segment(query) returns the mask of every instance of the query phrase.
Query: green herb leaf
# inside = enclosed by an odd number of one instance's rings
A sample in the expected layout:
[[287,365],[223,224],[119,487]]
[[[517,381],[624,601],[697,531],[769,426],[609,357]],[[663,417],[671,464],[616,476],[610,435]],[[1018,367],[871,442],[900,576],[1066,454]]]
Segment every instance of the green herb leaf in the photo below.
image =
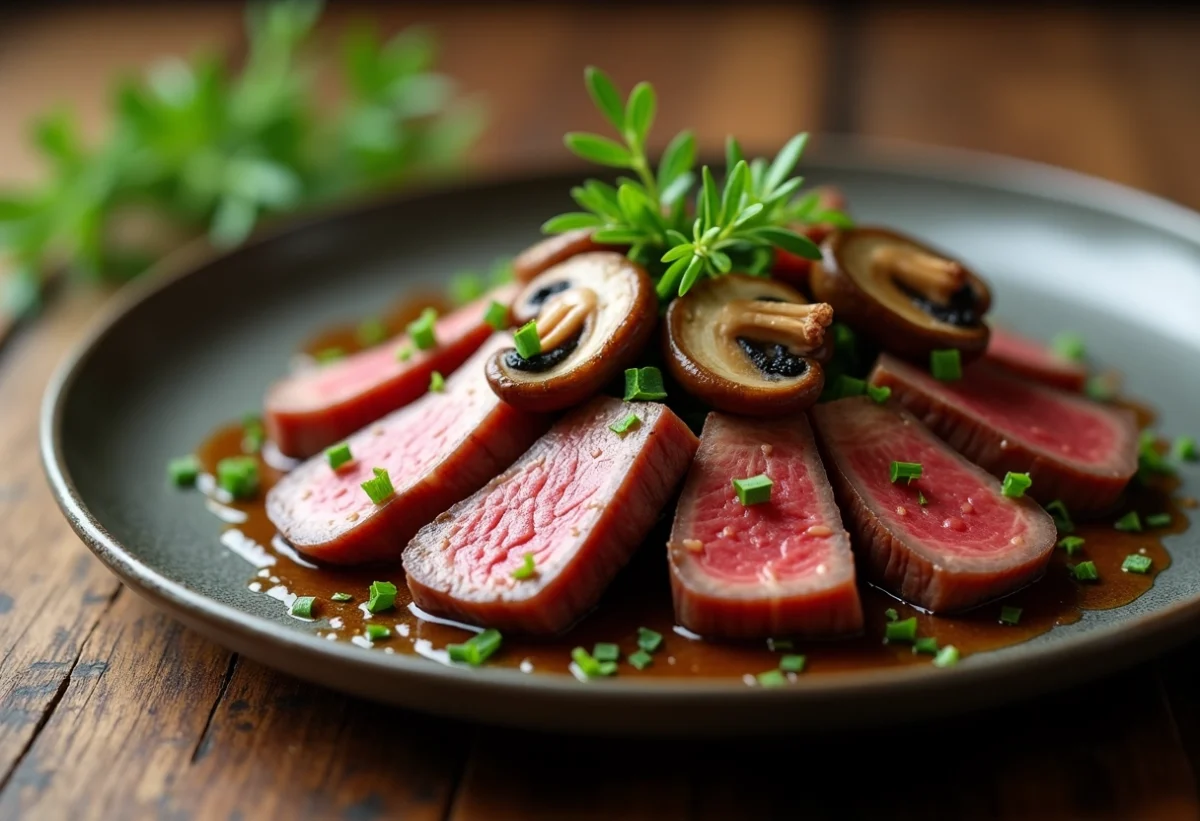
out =
[[542,232],[548,234],[557,234],[580,229],[598,227],[604,224],[603,219],[595,214],[582,212],[573,212],[557,216],[545,222],[541,228]]
[[630,142],[640,145],[644,145],[648,134],[653,123],[656,112],[657,102],[653,86],[646,82],[642,82],[637,84],[631,92],[625,110],[625,126],[623,130]]
[[633,157],[630,151],[619,143],[610,139],[596,135],[585,133],[573,132],[567,134],[564,138],[564,142],[567,148],[581,158],[601,165],[622,168],[633,168]]
[[801,133],[789,140],[774,159],[766,173],[763,183],[763,190],[768,193],[773,191],[785,181],[795,168],[805,147],[808,137],[807,133]]
[[601,69],[589,65],[585,70],[585,83],[588,91],[597,108],[608,120],[618,132],[625,132],[625,108],[622,102],[622,96],[608,76]]

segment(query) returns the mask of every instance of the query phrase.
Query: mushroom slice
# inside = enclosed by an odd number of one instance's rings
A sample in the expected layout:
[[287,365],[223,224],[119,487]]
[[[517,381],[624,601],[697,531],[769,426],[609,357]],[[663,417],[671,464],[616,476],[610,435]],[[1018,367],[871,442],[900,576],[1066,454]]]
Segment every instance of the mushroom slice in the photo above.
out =
[[487,361],[486,375],[491,388],[502,400],[519,409],[542,412],[556,411],[576,405],[597,393],[636,359],[650,339],[657,321],[657,302],[651,280],[641,267],[616,252],[590,252],[575,256],[551,268],[530,282],[516,300],[515,316],[521,324],[535,318],[541,352],[525,359],[513,347],[498,352]]
[[780,282],[753,276],[731,274],[701,281],[688,294],[673,301],[666,314],[666,361],[673,376],[687,391],[716,408],[730,413],[757,416],[784,415],[813,405],[825,384],[821,363],[829,349],[824,343],[825,329],[832,323],[833,311],[828,304],[808,304],[800,292]]
[[601,250],[611,250],[613,246],[606,246],[592,241],[592,228],[582,228],[547,237],[524,250],[513,261],[512,265],[514,278],[519,282],[529,282],[550,268],[578,254]]
[[870,336],[884,349],[908,359],[923,360],[932,350],[957,348],[967,360],[983,353],[988,344],[989,330],[983,319],[992,302],[987,284],[962,264],[908,236],[882,228],[857,228],[837,231],[823,243],[823,259],[813,265],[812,284],[814,296],[831,304],[841,320]]

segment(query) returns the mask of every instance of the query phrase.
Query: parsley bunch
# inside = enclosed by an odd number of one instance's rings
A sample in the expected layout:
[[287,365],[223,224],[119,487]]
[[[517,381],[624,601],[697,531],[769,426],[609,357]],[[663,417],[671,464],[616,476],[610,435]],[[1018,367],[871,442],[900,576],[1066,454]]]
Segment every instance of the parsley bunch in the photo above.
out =
[[51,173],[43,185],[28,190],[0,191],[0,261],[8,260],[14,272],[0,283],[1,308],[18,315],[36,305],[44,276],[64,270],[96,279],[123,279],[141,272],[153,259],[187,237],[206,233],[218,247],[241,243],[263,218],[375,188],[404,183],[417,172],[443,167],[457,160],[481,129],[480,109],[457,98],[452,81],[432,70],[437,47],[427,31],[412,28],[383,43],[367,29],[353,32],[346,41],[341,60],[345,91],[342,109],[331,114],[316,109],[315,75],[300,59],[322,9],[316,0],[282,0],[248,7],[246,56],[237,71],[215,55],[170,60],[152,68],[146,78],[122,80],[112,97],[112,131],[99,146],[86,146],[69,111],[51,113],[36,124],[32,136]]
[[[662,152],[657,169],[652,169],[645,147],[656,112],[656,95],[650,83],[639,83],[624,100],[607,74],[592,66],[585,70],[585,84],[598,109],[619,134],[621,141],[587,133],[567,133],[565,146],[581,158],[603,165],[632,171],[637,178],[619,177],[615,186],[592,178],[570,192],[583,211],[561,214],[542,225],[547,234],[590,228],[596,242],[629,246],[628,256],[646,266],[655,276],[660,300],[687,293],[702,276],[715,276],[733,271],[763,275],[769,271],[777,248],[812,260],[821,255],[814,242],[793,230],[794,226],[819,223],[846,225],[850,221],[840,212],[820,208],[818,192],[799,193],[804,178],[791,176],[807,143],[807,133],[792,137],[771,162],[759,157],[747,162],[736,139],[729,137],[726,146],[727,176],[719,186],[707,165],[700,170],[698,187],[694,169],[696,149],[695,136],[686,130],[677,135]],[[697,196],[691,209],[688,198],[694,188]]]

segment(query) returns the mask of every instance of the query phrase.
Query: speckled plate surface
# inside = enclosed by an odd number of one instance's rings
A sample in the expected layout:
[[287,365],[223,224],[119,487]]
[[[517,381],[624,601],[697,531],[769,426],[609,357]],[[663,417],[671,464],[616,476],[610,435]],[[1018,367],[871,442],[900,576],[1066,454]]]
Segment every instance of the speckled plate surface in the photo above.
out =
[[[73,527],[96,554],[129,585],[180,620],[227,647],[290,673],[352,694],[437,713],[512,725],[602,732],[671,733],[741,733],[876,723],[976,708],[1074,683],[1141,660],[1191,635],[1200,624],[1200,529],[1166,538],[1174,563],[1145,595],[1127,607],[1090,613],[1025,644],[969,657],[951,670],[922,665],[803,677],[785,690],[750,689],[737,680],[639,680],[632,676],[583,684],[564,674],[525,675],[509,669],[452,669],[415,657],[379,653],[319,638],[271,599],[247,591],[248,566],[217,543],[219,529],[202,504],[167,487],[162,476],[166,459],[199,443],[216,425],[258,405],[266,383],[283,371],[289,355],[310,332],[330,322],[363,315],[401,291],[405,280],[434,279],[513,253],[535,238],[542,219],[567,207],[572,175],[493,182],[375,204],[296,224],[224,257],[175,263],[125,292],[63,364],[45,397],[40,444],[52,489]],[[889,224],[957,253],[993,283],[999,321],[1043,338],[1066,326],[1086,334],[1094,357],[1125,372],[1128,393],[1153,399],[1165,435],[1193,432],[1200,423],[1200,381],[1189,376],[1200,357],[1200,215],[1138,192],[1043,166],[979,155],[820,139],[803,167],[811,183],[835,182],[844,189],[859,221]],[[1200,496],[1200,469],[1183,469],[1184,492]]]

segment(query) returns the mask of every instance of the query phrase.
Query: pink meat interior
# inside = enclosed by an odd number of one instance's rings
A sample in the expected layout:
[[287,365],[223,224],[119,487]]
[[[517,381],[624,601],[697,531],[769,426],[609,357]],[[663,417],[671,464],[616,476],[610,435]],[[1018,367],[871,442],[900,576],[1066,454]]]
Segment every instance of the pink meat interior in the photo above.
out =
[[1070,373],[1077,373],[1086,371],[1081,365],[1068,359],[1063,358],[1041,343],[998,328],[991,328],[986,356],[989,358],[1016,366],[1051,372]]

